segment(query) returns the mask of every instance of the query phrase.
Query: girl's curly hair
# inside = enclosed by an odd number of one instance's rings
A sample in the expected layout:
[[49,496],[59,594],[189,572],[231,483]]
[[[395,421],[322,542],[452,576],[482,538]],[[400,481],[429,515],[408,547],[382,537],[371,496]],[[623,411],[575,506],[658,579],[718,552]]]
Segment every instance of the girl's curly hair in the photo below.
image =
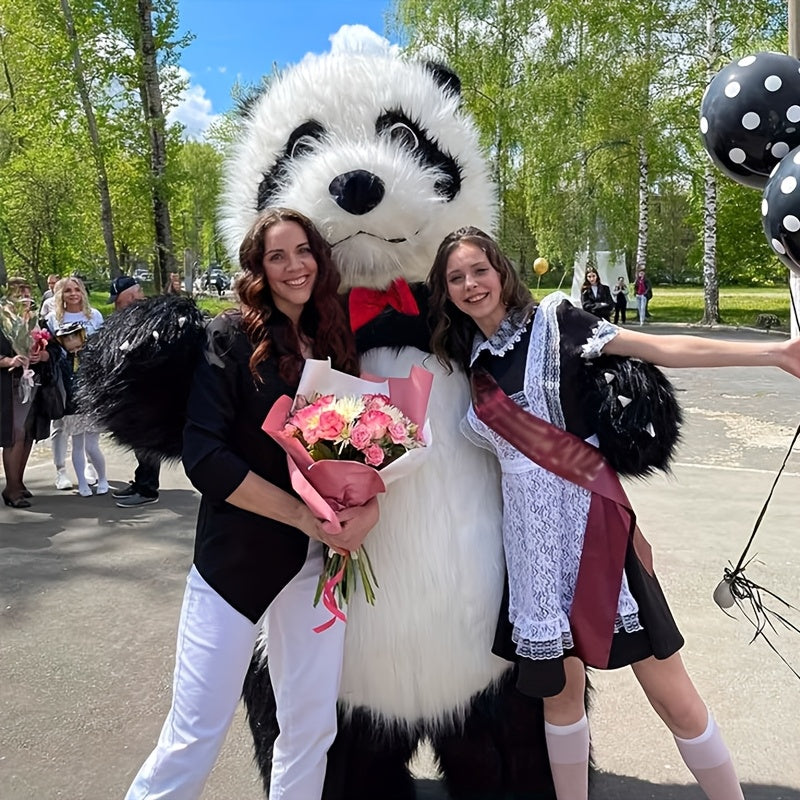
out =
[[256,366],[273,354],[277,358],[280,377],[292,386],[297,386],[304,362],[297,331],[288,319],[275,305],[264,269],[265,237],[268,230],[278,222],[294,222],[303,228],[317,265],[317,274],[310,299],[304,307],[299,320],[299,330],[311,342],[313,357],[330,359],[336,369],[353,374],[358,373],[358,357],[344,307],[338,295],[340,276],[331,258],[331,247],[310,220],[298,211],[276,207],[267,209],[259,215],[243,239],[239,252],[239,260],[243,273],[236,281],[236,291],[240,301],[243,329],[255,348],[248,365],[254,378],[260,381]]

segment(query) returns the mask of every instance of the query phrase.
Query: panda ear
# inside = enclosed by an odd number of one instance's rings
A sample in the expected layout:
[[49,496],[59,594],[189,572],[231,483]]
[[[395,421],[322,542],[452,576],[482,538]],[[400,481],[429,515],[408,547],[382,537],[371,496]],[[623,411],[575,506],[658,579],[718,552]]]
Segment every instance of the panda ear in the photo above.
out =
[[426,69],[430,72],[436,82],[441,88],[450,93],[461,96],[461,81],[457,74],[451,69],[442,63],[431,61],[427,61],[425,64]]

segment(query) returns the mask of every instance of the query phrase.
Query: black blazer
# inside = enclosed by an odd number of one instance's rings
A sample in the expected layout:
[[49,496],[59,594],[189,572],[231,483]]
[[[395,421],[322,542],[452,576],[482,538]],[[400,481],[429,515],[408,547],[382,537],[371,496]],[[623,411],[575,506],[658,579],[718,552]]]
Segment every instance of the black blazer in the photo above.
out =
[[284,490],[291,491],[285,452],[260,428],[271,406],[283,394],[293,396],[295,390],[279,377],[276,359],[269,359],[258,366],[264,383],[257,382],[250,373],[248,364],[253,348],[240,327],[241,314],[234,312],[221,315],[209,324],[205,358],[201,358],[195,371],[187,408],[187,420],[184,430],[182,459],[187,476],[202,495],[197,522],[193,563],[201,576],[230,605],[255,623],[284,586],[299,572],[307,555],[309,538],[296,528],[236,507],[226,502],[226,498],[238,487],[250,470]]
[[597,284],[598,290],[596,298],[591,287],[583,290],[581,294],[581,303],[584,310],[597,316],[607,320],[609,319],[614,306],[609,287],[604,284]]

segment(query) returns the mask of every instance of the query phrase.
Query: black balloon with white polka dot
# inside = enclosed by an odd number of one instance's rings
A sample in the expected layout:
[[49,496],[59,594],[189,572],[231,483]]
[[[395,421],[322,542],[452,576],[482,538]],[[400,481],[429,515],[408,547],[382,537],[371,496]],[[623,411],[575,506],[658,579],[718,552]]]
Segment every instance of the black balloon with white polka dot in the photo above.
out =
[[701,105],[700,127],[703,143],[711,158],[720,170],[735,181],[754,188],[763,188],[774,168],[789,151],[800,145],[800,60],[785,54],[763,52],[740,58],[724,67],[707,86]]
[[800,276],[800,146],[788,153],[775,168],[764,190],[761,207],[763,228],[768,242],[776,256],[791,270]]

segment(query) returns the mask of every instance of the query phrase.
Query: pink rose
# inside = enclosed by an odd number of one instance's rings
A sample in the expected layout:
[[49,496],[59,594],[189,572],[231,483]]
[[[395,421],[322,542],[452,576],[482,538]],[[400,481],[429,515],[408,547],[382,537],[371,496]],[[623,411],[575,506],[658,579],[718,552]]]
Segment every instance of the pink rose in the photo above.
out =
[[369,410],[364,413],[360,420],[360,424],[365,426],[369,431],[372,439],[380,439],[385,435],[388,425],[392,423],[392,418],[387,414],[378,410]]
[[408,441],[407,431],[404,424],[400,422],[395,422],[388,425],[387,431],[391,441],[395,444],[402,444]]
[[385,455],[383,450],[378,444],[373,444],[368,446],[365,452],[365,464],[372,466],[379,466],[384,461]]
[[341,433],[345,426],[345,422],[342,416],[338,412],[331,410],[321,412],[319,419],[319,424],[317,430],[317,434],[319,438],[327,440],[333,440]]
[[359,423],[351,430],[350,437],[351,444],[357,449],[363,452],[370,442],[372,437],[368,428]]
[[363,396],[363,401],[367,410],[381,409],[390,403],[390,399],[388,396],[381,394],[368,394]]

